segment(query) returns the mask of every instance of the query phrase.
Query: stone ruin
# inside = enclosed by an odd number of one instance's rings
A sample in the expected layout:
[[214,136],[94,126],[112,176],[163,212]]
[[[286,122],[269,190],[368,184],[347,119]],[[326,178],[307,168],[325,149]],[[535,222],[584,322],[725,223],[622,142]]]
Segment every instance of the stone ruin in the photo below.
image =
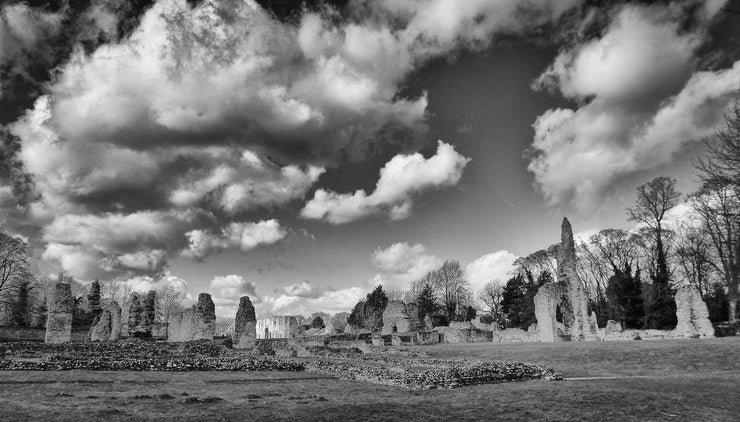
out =
[[[579,277],[576,269],[577,259],[571,224],[565,217],[561,227],[561,240],[557,255],[557,267],[558,273],[556,282],[549,283],[541,287],[534,298],[538,332],[540,337],[540,341],[551,342],[568,338],[574,341],[587,341],[600,340],[595,314],[588,312],[588,299],[583,281]],[[556,316],[559,307],[562,316],[565,333],[559,326]]]
[[54,287],[50,296],[48,306],[48,311],[45,340],[46,343],[66,343],[71,341],[72,321],[74,302],[71,292],[71,286],[66,283],[57,283]]
[[409,315],[407,305],[402,301],[396,300],[392,300],[388,302],[383,314],[383,326],[381,331],[381,335],[387,335],[397,333],[405,333],[415,331],[416,327],[412,325],[412,319]]
[[257,339],[286,338],[296,338],[300,333],[300,327],[295,316],[287,315],[283,316],[274,316],[267,318],[257,320],[256,325],[256,335]]
[[100,315],[97,316],[93,323],[90,330],[90,342],[100,342],[115,341],[119,340],[121,333],[121,308],[114,300],[104,307]]
[[215,334],[215,306],[210,294],[200,292],[197,303],[193,307],[174,314],[171,318],[168,328],[167,337],[167,341],[172,342],[181,342],[194,340],[213,339]]
[[256,321],[255,310],[248,296],[244,296],[240,298],[238,310],[234,322],[233,347],[236,349],[245,349],[254,347],[256,336]]
[[710,338],[714,337],[714,330],[708,316],[708,309],[697,288],[691,284],[684,284],[679,287],[676,293],[675,298],[677,309],[676,313],[677,319],[677,325],[673,335],[677,336],[691,338]]
[[[577,260],[571,225],[565,218],[562,225],[561,240],[557,255],[558,276],[557,281],[542,286],[534,297],[535,311],[537,322],[537,331],[540,341],[547,342],[570,340],[576,341],[589,340],[616,340],[682,338],[703,338],[714,337],[714,329],[708,318],[708,310],[695,286],[688,284],[679,287],[675,296],[677,307],[677,327],[673,330],[624,330],[617,321],[608,321],[606,328],[599,330],[595,314],[588,311],[588,300],[583,283],[576,271]],[[556,315],[559,308],[562,316],[562,322],[556,321]]]

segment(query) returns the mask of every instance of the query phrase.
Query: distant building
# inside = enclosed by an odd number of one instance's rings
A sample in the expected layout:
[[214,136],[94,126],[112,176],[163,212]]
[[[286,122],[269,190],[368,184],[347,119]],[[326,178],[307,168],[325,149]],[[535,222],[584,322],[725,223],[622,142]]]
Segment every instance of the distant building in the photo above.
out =
[[275,316],[257,320],[256,325],[256,331],[257,339],[284,338],[293,338],[298,336],[300,327],[295,316],[285,315],[287,316]]

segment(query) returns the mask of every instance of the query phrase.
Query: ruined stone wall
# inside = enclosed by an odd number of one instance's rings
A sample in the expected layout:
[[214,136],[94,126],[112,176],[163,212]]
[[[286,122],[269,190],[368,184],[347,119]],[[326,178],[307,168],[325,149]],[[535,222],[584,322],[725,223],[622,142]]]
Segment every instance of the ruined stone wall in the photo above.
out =
[[566,289],[568,301],[561,301],[561,311],[564,316],[564,322],[572,341],[593,340],[598,340],[598,327],[594,326],[588,307],[588,299],[584,284],[577,273],[577,258],[571,224],[565,217],[561,227],[561,242],[558,251],[558,282]]
[[174,313],[171,317],[167,332],[167,341],[172,342],[179,342],[206,339],[210,340],[214,338],[215,332],[215,306],[209,294],[205,293],[199,293],[198,302],[191,308]]
[[535,310],[535,314],[537,322],[537,331],[541,342],[555,342],[559,335],[558,328],[558,323],[556,319],[557,306],[560,304],[562,295],[561,285],[556,283],[551,283],[545,285],[540,288],[534,298]]
[[284,316],[275,316],[256,320],[256,333],[257,339],[276,338],[293,338],[299,335],[299,326],[295,316],[288,315]]
[[585,287],[577,272],[577,258],[571,225],[565,217],[561,227],[561,239],[557,255],[557,282],[542,286],[535,297],[535,312],[540,340],[546,342],[557,341],[559,334],[557,328],[556,313],[559,306],[563,318],[563,322],[567,335],[574,341],[591,341],[600,339],[598,327],[595,316],[588,310],[588,299]]
[[240,300],[234,323],[233,347],[237,349],[253,348],[256,337],[256,319],[255,310],[248,296],[242,296]]
[[509,328],[502,330],[493,332],[493,342],[504,343],[533,342],[539,342],[540,340],[538,333],[526,331],[518,328]]
[[72,323],[72,316],[74,304],[74,300],[71,293],[71,285],[64,283],[57,283],[52,290],[49,298],[45,340],[46,343],[63,343],[71,341]]
[[121,309],[116,302],[112,302],[104,306],[102,311],[94,321],[90,329],[90,341],[95,342],[100,342],[115,341],[119,339],[120,335],[120,319]]
[[382,335],[387,335],[395,333],[406,333],[414,330],[411,324],[411,319],[408,313],[406,304],[402,301],[397,300],[393,300],[388,302],[383,315],[383,326],[381,332]]
[[677,325],[674,331],[674,335],[678,337],[695,338],[710,338],[714,337],[714,330],[708,316],[708,309],[698,290],[694,285],[689,284],[685,284],[678,287],[675,297],[677,308],[676,314],[677,318]]

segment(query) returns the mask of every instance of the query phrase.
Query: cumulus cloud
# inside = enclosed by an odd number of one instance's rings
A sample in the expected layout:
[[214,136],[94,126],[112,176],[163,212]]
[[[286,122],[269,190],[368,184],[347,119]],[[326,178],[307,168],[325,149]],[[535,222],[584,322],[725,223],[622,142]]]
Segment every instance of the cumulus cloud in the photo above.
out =
[[382,284],[386,290],[407,290],[413,282],[419,280],[429,271],[436,269],[442,265],[442,261],[434,255],[427,252],[426,247],[419,243],[412,245],[407,242],[398,242],[386,248],[378,248],[373,252],[372,261],[380,271],[368,283],[372,285]]
[[183,255],[198,259],[202,259],[214,253],[230,248],[238,248],[246,252],[259,246],[273,244],[285,237],[287,233],[276,219],[259,221],[255,223],[232,223],[218,234],[202,230],[194,230],[186,233],[189,243],[187,249],[183,251]]
[[256,290],[256,283],[245,279],[241,275],[230,274],[232,275],[217,276],[212,279],[206,290],[211,295],[216,307],[216,315],[219,317],[233,319],[237,311],[240,297],[245,296],[249,296],[250,300],[253,304],[258,303],[262,300]]
[[262,302],[255,306],[258,318],[267,317],[273,315],[309,315],[315,312],[327,312],[331,314],[350,311],[355,304],[367,295],[367,290],[359,287],[351,287],[351,288],[332,290],[333,289],[326,290],[320,295],[313,297],[283,293],[278,296],[267,296],[262,298]]
[[[288,232],[276,222],[248,222],[250,213],[284,206],[305,196],[328,165],[363,158],[380,144],[406,151],[423,146],[427,132],[427,95],[403,96],[406,78],[427,61],[462,48],[483,48],[499,33],[518,33],[555,20],[576,1],[469,1],[462,5],[444,0],[417,2],[351,2],[341,13],[326,6],[316,12],[302,11],[297,20],[282,23],[252,0],[206,0],[194,6],[184,0],[159,0],[149,10],[116,0],[102,0],[79,10],[66,5],[56,12],[42,12],[22,4],[2,7],[0,64],[15,63],[14,73],[22,73],[26,58],[51,57],[43,67],[43,94],[9,129],[21,141],[17,156],[40,198],[28,204],[26,224],[42,235],[43,257],[76,274],[119,276],[127,272],[155,274],[165,269],[168,256],[186,250],[185,255],[200,259],[228,246],[247,250],[277,241]],[[347,209],[317,217],[338,223],[381,212],[402,219],[410,213],[414,196],[422,190],[456,184],[467,160],[442,142],[435,156],[427,160],[419,154],[398,156],[384,168],[374,194],[343,195],[320,190],[303,214],[321,213],[322,206],[336,202]],[[144,215],[148,216],[147,233],[132,225]],[[70,42],[47,51],[49,38]],[[65,233],[73,224],[82,227],[81,233]],[[121,233],[120,224],[133,226]],[[66,21],[75,28],[59,28]]]
[[654,169],[669,162],[689,144],[713,133],[730,101],[739,91],[737,81],[740,76],[740,61],[728,69],[713,71],[696,71],[698,50],[706,39],[706,23],[717,11],[722,2],[707,2],[696,8],[693,18],[700,23],[687,29],[684,23],[687,9],[679,5],[649,6],[628,5],[620,6],[613,20],[602,36],[562,52],[536,83],[538,87],[558,90],[566,97],[585,104],[577,109],[552,109],[539,116],[534,124],[535,134],[528,167],[545,196],[551,203],[571,201],[584,210],[592,208],[609,187],[620,178],[642,170]]
[[509,274],[514,268],[514,262],[518,257],[507,250],[503,250],[492,253],[486,254],[476,259],[468,264],[465,269],[466,275],[470,284],[470,288],[475,292],[479,291],[490,281],[496,280],[504,284],[509,279]]
[[332,224],[342,224],[379,214],[386,214],[393,220],[405,219],[411,214],[413,203],[413,196],[426,190],[455,185],[461,179],[463,171],[470,159],[462,156],[449,144],[439,141],[436,153],[428,159],[417,153],[409,155],[398,154],[380,169],[380,176],[374,191],[369,195],[363,190],[359,190],[352,194],[341,194],[319,188],[311,200],[307,202],[301,213],[304,218],[324,220]]
[[187,281],[173,274],[169,270],[155,276],[148,276],[144,275],[131,278],[125,281],[135,292],[144,293],[153,290],[157,291],[169,286],[182,294],[187,290],[188,286]]

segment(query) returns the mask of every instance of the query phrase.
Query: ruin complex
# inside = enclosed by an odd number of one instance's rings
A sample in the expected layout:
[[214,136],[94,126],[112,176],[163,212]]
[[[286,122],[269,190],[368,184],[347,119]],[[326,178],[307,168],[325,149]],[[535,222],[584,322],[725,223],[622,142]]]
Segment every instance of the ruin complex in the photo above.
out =
[[70,284],[64,283],[57,283],[52,291],[49,300],[45,339],[45,343],[64,343],[71,342],[72,320],[74,301],[71,292],[71,288]]

